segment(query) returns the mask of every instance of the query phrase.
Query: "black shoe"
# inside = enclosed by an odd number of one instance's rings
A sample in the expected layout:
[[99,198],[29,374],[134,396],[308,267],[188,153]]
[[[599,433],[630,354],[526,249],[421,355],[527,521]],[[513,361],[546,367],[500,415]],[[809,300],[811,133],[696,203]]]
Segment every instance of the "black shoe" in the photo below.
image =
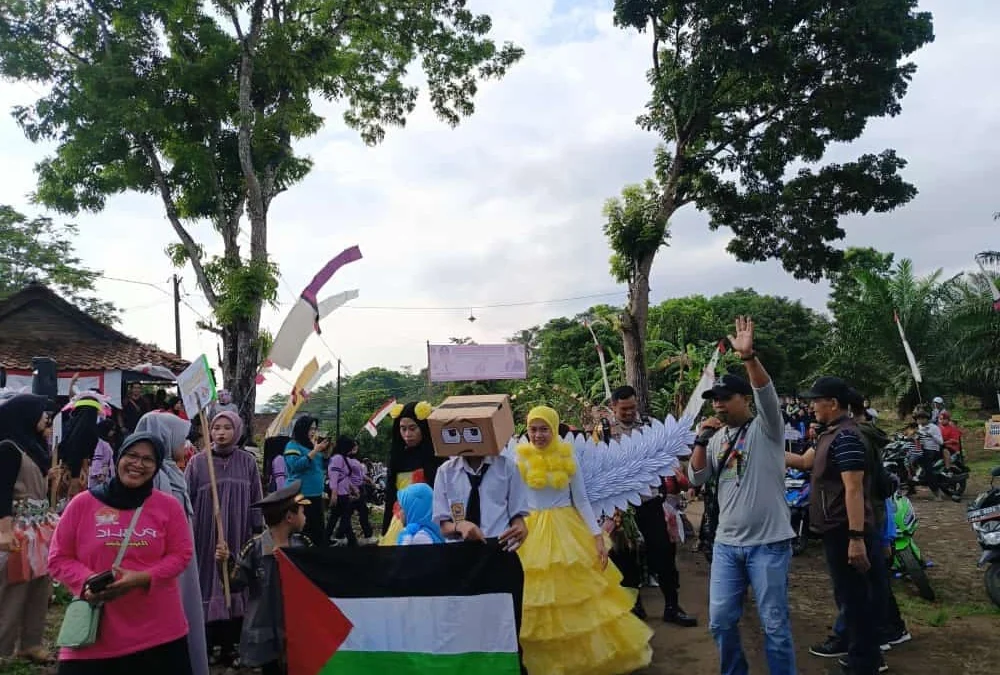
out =
[[883,646],[884,648],[887,644],[889,647],[901,645],[912,640],[912,635],[904,628],[897,632],[883,637]]
[[835,635],[831,635],[822,643],[810,647],[808,651],[812,655],[824,658],[834,658],[847,656],[847,642],[839,636]]
[[[846,657],[838,659],[838,663],[846,674],[850,674],[854,672],[849,666]],[[889,669],[883,657],[880,655],[879,665],[877,671],[879,673],[887,672]]]
[[694,616],[689,615],[679,606],[668,607],[664,610],[663,619],[664,622],[671,623],[683,627],[693,627],[697,626],[697,620]]
[[638,597],[631,611],[635,616],[641,620],[645,620],[647,618],[647,614],[641,601]]

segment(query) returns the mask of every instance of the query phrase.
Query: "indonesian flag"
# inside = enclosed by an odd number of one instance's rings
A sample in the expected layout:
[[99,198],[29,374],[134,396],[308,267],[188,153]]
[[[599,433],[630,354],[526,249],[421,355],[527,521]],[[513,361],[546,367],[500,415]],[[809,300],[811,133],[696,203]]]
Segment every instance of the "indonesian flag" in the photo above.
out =
[[373,438],[377,436],[377,426],[388,414],[391,409],[397,402],[396,398],[391,398],[371,416],[364,426],[364,428]]
[[278,558],[285,619],[289,675],[490,675],[519,675],[518,640],[523,574],[518,556],[499,551],[495,545],[471,542],[423,546],[308,549],[280,549]]
[[905,335],[904,330],[899,317],[898,312],[894,311],[894,320],[897,326],[904,349],[914,380],[918,384],[922,382],[922,376],[917,361]]

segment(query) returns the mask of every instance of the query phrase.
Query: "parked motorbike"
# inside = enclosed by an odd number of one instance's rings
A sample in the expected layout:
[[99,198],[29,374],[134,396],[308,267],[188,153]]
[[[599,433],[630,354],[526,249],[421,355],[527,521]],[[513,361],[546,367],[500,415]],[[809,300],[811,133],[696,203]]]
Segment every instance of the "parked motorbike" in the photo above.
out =
[[[910,457],[916,454],[916,444],[912,438],[898,434],[894,438],[883,450],[883,464],[899,481],[900,485],[906,488],[909,494],[913,494],[917,486],[928,486],[928,479],[922,466],[911,464]],[[951,466],[946,469],[942,458],[938,459],[933,466],[933,470],[937,477],[937,482],[942,492],[957,503],[966,491],[969,471],[964,462],[963,452],[959,452],[951,456]]]
[[994,485],[1000,476],[1000,466],[992,470],[990,488],[979,495],[968,505],[967,520],[971,523],[983,552],[978,563],[979,568],[985,568],[984,581],[987,593],[993,603],[1000,608],[1000,486]]
[[785,483],[785,492],[786,502],[790,509],[791,525],[796,534],[792,542],[792,556],[798,556],[806,550],[810,535],[809,512],[809,505],[811,490],[810,474],[790,467],[786,472]]
[[382,471],[375,476],[372,481],[374,488],[372,494],[371,503],[377,505],[384,505],[386,488],[386,472]]
[[909,498],[901,490],[891,497],[895,511],[894,520],[896,532],[892,547],[892,555],[891,568],[895,571],[911,580],[917,587],[920,597],[929,601],[934,601],[935,595],[925,571],[927,565],[914,539],[919,522],[916,512]]

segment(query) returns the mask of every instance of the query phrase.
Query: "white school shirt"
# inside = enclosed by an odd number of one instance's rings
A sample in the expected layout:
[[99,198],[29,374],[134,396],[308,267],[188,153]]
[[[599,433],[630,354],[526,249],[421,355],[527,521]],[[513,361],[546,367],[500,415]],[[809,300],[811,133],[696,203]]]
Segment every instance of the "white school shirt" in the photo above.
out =
[[515,461],[499,455],[485,457],[479,471],[474,473],[463,457],[452,457],[438,469],[435,477],[433,519],[437,523],[451,522],[463,518],[467,510],[471,487],[468,474],[481,473],[486,466],[490,466],[483,479],[479,489],[480,499],[481,530],[486,538],[498,537],[510,527],[510,523],[515,517],[528,515],[530,508],[528,492]]

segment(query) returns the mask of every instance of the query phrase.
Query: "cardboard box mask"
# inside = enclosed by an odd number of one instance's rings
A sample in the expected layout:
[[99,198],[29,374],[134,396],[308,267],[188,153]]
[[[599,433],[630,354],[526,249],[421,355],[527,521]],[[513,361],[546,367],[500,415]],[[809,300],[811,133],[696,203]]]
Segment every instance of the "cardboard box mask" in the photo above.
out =
[[444,457],[464,455],[483,456],[499,454],[514,434],[514,422],[509,396],[505,395],[450,396],[437,406],[428,419],[429,426],[436,455]]

